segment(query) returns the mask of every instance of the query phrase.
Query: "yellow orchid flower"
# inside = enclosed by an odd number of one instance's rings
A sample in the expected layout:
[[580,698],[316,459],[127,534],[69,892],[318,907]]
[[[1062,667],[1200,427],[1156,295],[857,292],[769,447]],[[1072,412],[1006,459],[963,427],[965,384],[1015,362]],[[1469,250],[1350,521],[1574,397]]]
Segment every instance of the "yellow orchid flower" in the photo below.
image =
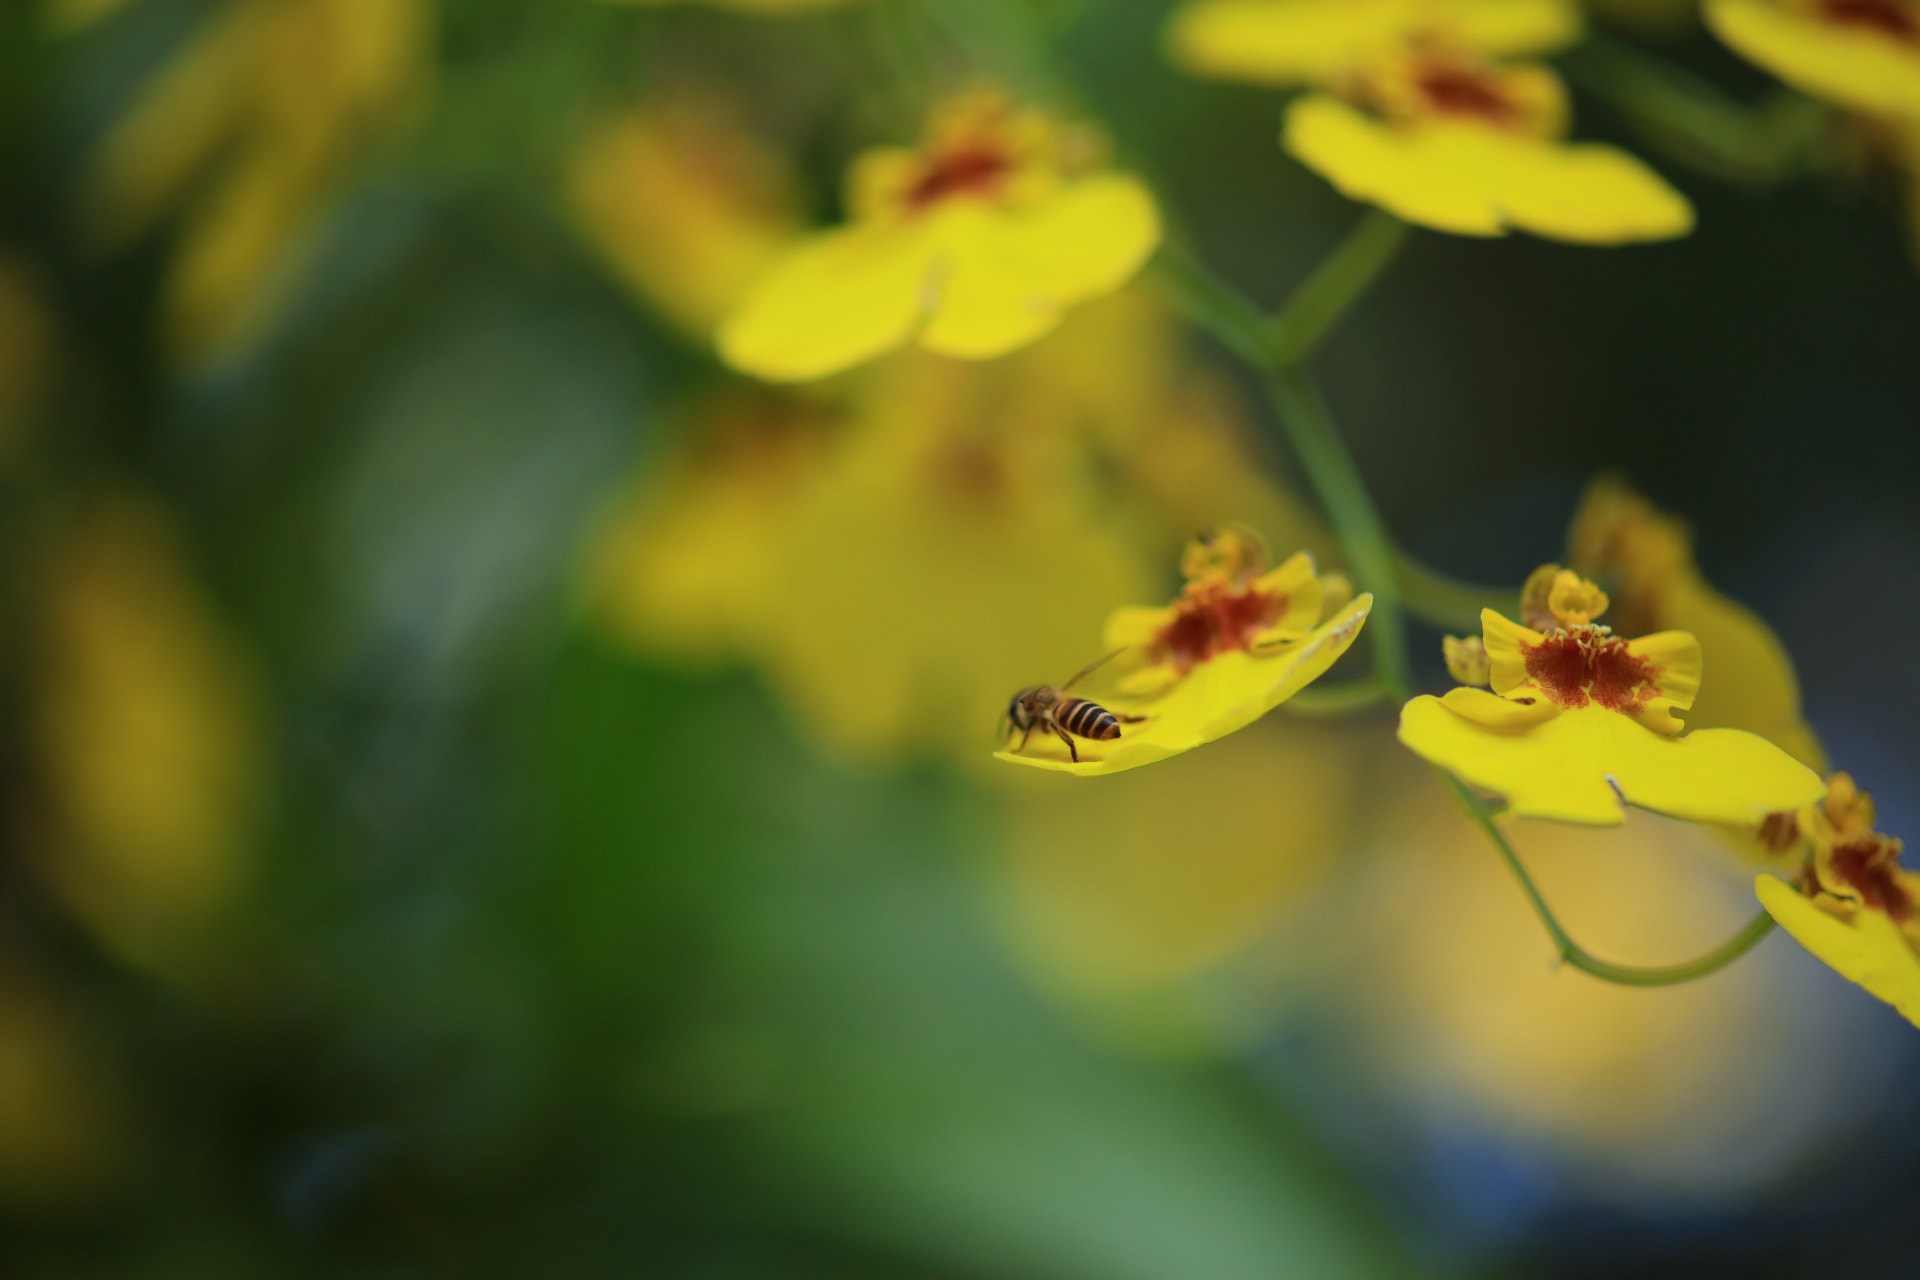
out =
[[1012,110],[1000,96],[976,92],[937,110],[920,149],[881,148],[863,153],[850,169],[847,194],[850,223],[809,238],[779,261],[721,326],[717,346],[728,364],[769,381],[805,380],[832,374],[916,340],[929,351],[967,359],[993,358],[1030,343],[1053,328],[1071,305],[1115,290],[1136,272],[1160,240],[1157,207],[1144,185],[1126,173],[1071,174],[1068,140],[1051,120],[1037,112]]
[[1628,634],[1675,630],[1691,633],[1714,662],[1714,681],[1697,696],[1686,717],[1690,728],[1741,728],[1768,739],[1817,772],[1826,768],[1826,758],[1817,738],[1802,717],[1797,677],[1785,648],[1758,616],[1716,590],[1699,570],[1686,524],[1658,509],[1617,475],[1608,474],[1590,483],[1569,529],[1566,563],[1574,572],[1605,584],[1611,595],[1614,628]]
[[430,77],[431,0],[232,0],[212,11],[206,23],[104,140],[89,176],[88,215],[98,238],[111,247],[130,241],[180,213],[178,240],[165,284],[164,305],[172,346],[188,364],[227,355],[258,334],[297,275],[320,211],[375,140],[406,118]]
[[728,98],[714,90],[680,88],[633,105],[596,123],[579,139],[569,164],[566,195],[582,230],[638,296],[704,344],[735,301],[802,232],[796,177],[785,155],[751,135]]
[[1353,199],[1373,203],[1408,221],[1461,235],[1496,236],[1518,229],[1565,241],[1600,244],[1666,239],[1686,234],[1694,223],[1690,204],[1641,161],[1608,145],[1566,143],[1569,114],[1566,89],[1556,74],[1540,64],[1497,60],[1547,52],[1576,40],[1582,28],[1578,9],[1561,0],[1202,0],[1177,15],[1170,34],[1175,57],[1200,74],[1320,87],[1289,106],[1282,137],[1286,149]]
[[1443,697],[1417,696],[1402,709],[1399,736],[1413,751],[1472,784],[1504,795],[1512,814],[1599,825],[1623,822],[1623,802],[1692,821],[1757,825],[1771,812],[1811,803],[1826,790],[1818,775],[1763,738],[1740,730],[1706,728],[1683,736],[1675,713],[1691,707],[1701,682],[1701,646],[1691,634],[1669,630],[1628,641],[1592,621],[1609,603],[1599,589],[1570,571],[1548,566],[1531,578],[1522,602],[1523,616],[1546,630],[1519,625],[1490,609],[1481,614],[1492,689],[1458,688]]
[[1799,810],[1797,829],[1813,853],[1794,886],[1767,873],[1756,877],[1755,893],[1772,918],[1810,952],[1848,979],[1896,1008],[1908,1020],[1920,1025],[1920,887],[1920,876],[1899,866],[1903,842],[1875,831],[1872,797],[1856,788],[1848,774],[1834,774],[1826,802]]
[[1704,10],[1708,24],[1728,46],[1802,91],[1858,112],[1920,120],[1920,5],[1911,0],[1708,0]]
[[1109,649],[1130,651],[1137,665],[1093,705],[1112,713],[1122,727],[1082,751],[1067,739],[1065,724],[1076,710],[1065,690],[1058,691],[1059,722],[1027,733],[1015,748],[994,753],[1001,760],[1087,776],[1115,773],[1180,754],[1244,728],[1318,678],[1353,644],[1371,608],[1372,596],[1361,595],[1322,622],[1323,588],[1310,556],[1302,551],[1268,573],[1257,542],[1239,530],[1198,538],[1182,564],[1190,577],[1180,597],[1166,608],[1122,608],[1109,617],[1104,640]]

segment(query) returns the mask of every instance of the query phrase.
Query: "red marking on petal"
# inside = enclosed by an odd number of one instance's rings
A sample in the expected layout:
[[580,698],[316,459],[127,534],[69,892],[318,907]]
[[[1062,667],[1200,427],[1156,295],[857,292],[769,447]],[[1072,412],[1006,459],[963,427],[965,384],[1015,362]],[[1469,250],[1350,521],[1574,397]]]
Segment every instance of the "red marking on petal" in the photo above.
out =
[[1821,0],[1819,11],[1821,18],[1834,25],[1855,27],[1875,32],[1901,42],[1920,44],[1920,16],[1914,8],[1897,0]]
[[906,195],[908,207],[916,212],[957,195],[990,195],[995,193],[1014,168],[1012,160],[1002,149],[989,143],[976,141],[930,157]]
[[1757,829],[1756,836],[1760,843],[1771,853],[1783,853],[1797,845],[1800,840],[1797,815],[1794,811],[1783,811],[1768,814]]
[[1251,587],[1235,588],[1214,579],[1190,583],[1173,607],[1174,617],[1160,630],[1149,647],[1149,659],[1156,663],[1171,663],[1182,676],[1199,663],[1229,651],[1250,649],[1256,636],[1274,624],[1285,612],[1288,598]]
[[1900,879],[1899,850],[1897,843],[1875,836],[1835,846],[1830,856],[1830,866],[1836,878],[1856,893],[1866,907],[1884,912],[1897,923],[1906,921],[1914,912],[1914,899]]
[[1502,127],[1510,126],[1518,116],[1517,108],[1492,75],[1479,69],[1453,65],[1430,65],[1420,69],[1415,78],[1416,86],[1430,109],[1437,114],[1471,118]]
[[1591,701],[1611,710],[1631,712],[1657,695],[1659,667],[1630,652],[1627,642],[1590,627],[1552,633],[1537,644],[1522,647],[1527,674],[1558,706],[1580,709]]

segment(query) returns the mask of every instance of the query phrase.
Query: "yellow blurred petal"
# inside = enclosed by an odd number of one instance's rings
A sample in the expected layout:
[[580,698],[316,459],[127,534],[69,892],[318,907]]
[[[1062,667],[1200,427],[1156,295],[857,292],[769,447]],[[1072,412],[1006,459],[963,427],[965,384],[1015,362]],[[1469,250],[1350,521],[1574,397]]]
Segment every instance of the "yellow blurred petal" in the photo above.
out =
[[1764,0],[1709,0],[1704,11],[1710,28],[1736,51],[1807,93],[1865,112],[1920,119],[1920,46],[1859,26],[1821,20],[1812,14],[1796,13]]
[[935,244],[922,224],[855,226],[822,232],[788,254],[720,327],[717,343],[724,360],[740,370],[771,381],[801,380],[829,375],[906,343],[919,323],[937,288]]
[[1371,595],[1363,595],[1301,642],[1261,657],[1236,649],[1200,663],[1164,695],[1151,701],[1128,698],[1101,699],[1103,705],[1117,712],[1150,716],[1143,724],[1125,726],[1122,737],[1113,743],[1085,743],[1080,763],[1073,763],[1058,739],[1036,733],[1022,753],[995,752],[996,759],[1087,776],[1120,772],[1185,752],[1245,727],[1319,677],[1348,649],[1361,630],[1372,603]]
[[1109,618],[1103,634],[1103,645],[1109,649],[1140,646],[1150,644],[1172,615],[1172,609],[1147,606],[1129,606],[1115,610]]
[[1550,238],[1597,245],[1670,238],[1685,234],[1694,222],[1690,204],[1634,157],[1602,145],[1573,145],[1503,133],[1478,125],[1434,125],[1413,129],[1394,129],[1329,96],[1313,95],[1294,103],[1287,112],[1283,141],[1287,149],[1353,199],[1374,203],[1407,220],[1457,234],[1495,237],[1514,227]]
[[1415,698],[1403,708],[1398,736],[1411,750],[1472,784],[1505,796],[1512,814],[1607,826],[1625,820],[1620,801],[1690,821],[1757,824],[1770,812],[1796,808],[1819,798],[1826,789],[1820,777],[1762,738],[1736,730],[1706,730],[1676,738],[1654,732],[1628,716],[1596,706],[1567,710],[1532,727],[1515,730],[1490,729],[1457,713],[1448,704],[1478,690],[1454,690],[1446,702],[1432,697]]
[[1920,1025],[1920,959],[1896,926],[1883,912],[1861,909],[1849,920],[1838,919],[1776,877],[1762,873],[1756,879],[1755,892],[1764,908],[1804,948],[1846,978],[1896,1009],[1911,1022]]
[[952,250],[953,261],[921,340],[928,349],[960,358],[989,358],[1026,344],[1055,326],[1067,305],[1114,290],[1134,274],[1159,242],[1159,221],[1153,199],[1139,180],[1119,173],[1086,178],[1024,210],[961,209],[949,224],[962,234]]
[[1544,53],[1577,40],[1582,28],[1581,10],[1569,0],[1299,0],[1202,0],[1179,9],[1168,27],[1168,47],[1174,60],[1195,74],[1276,84],[1325,82],[1394,49],[1423,29],[1438,27],[1467,48],[1490,56]]
[[244,870],[245,843],[260,793],[258,722],[249,667],[209,609],[178,550],[173,531],[160,508],[124,495],[96,503],[60,549],[52,569],[44,617],[43,661],[36,678],[36,742],[45,768],[56,832],[48,872],[61,893],[110,946],[136,961],[169,969],[199,961],[209,923],[232,901]]

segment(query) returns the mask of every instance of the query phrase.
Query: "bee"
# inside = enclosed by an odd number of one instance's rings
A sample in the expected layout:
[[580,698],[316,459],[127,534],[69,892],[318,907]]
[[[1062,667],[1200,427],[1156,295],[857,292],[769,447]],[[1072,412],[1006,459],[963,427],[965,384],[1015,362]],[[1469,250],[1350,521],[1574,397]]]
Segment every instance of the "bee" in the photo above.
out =
[[1121,724],[1140,722],[1148,718],[1113,712],[1086,698],[1068,696],[1066,691],[1120,652],[1116,649],[1086,667],[1057,689],[1047,684],[1020,690],[1010,698],[1003,724],[1006,738],[1016,731],[1023,733],[1016,752],[1024,750],[1036,729],[1044,729],[1057,735],[1068,747],[1071,760],[1079,764],[1074,735],[1094,741],[1110,741],[1121,736]]

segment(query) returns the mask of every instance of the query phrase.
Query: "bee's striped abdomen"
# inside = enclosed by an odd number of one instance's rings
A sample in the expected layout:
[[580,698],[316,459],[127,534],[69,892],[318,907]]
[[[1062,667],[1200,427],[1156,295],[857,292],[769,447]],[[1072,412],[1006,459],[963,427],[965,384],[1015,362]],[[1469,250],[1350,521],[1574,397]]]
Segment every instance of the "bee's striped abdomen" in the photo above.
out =
[[1121,735],[1120,723],[1112,713],[1092,701],[1080,698],[1069,698],[1055,713],[1055,720],[1070,733],[1090,740],[1105,741],[1117,738]]

